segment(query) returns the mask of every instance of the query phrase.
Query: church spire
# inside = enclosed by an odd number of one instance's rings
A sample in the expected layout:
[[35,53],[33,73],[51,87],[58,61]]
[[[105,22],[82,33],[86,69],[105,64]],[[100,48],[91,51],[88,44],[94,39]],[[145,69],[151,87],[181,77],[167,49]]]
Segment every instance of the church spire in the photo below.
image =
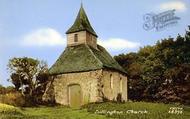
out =
[[73,33],[80,31],[86,31],[97,37],[97,35],[93,28],[92,27],[90,23],[83,7],[83,4],[81,0],[81,7],[78,14],[76,19],[74,23],[71,27],[66,33],[66,34]]
[[83,1],[81,0],[81,7],[83,7]]

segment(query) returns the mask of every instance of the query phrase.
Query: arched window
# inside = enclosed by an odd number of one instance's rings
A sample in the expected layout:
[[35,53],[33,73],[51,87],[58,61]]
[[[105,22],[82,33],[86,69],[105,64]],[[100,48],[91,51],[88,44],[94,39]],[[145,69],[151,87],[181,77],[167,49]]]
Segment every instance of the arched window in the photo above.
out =
[[78,34],[74,34],[74,42],[78,42]]
[[113,76],[114,75],[110,74],[110,88],[113,89]]
[[123,88],[122,90],[123,86],[122,78],[120,76],[120,93],[122,93],[122,92]]

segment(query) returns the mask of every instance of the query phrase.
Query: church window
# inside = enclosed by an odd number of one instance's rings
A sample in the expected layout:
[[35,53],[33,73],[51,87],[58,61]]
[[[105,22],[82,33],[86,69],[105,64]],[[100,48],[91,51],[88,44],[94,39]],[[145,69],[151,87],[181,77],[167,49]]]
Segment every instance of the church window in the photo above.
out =
[[110,88],[113,89],[113,76],[114,75],[110,74]]
[[122,82],[122,78],[120,76],[120,91],[122,94],[122,89],[123,87],[122,84],[123,86]]
[[78,42],[78,34],[74,34],[74,42]]

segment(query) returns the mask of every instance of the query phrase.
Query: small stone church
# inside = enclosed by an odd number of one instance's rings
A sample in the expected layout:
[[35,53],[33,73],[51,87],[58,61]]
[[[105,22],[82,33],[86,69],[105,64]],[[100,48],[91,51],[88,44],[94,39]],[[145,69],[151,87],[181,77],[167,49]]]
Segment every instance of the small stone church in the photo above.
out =
[[90,23],[82,5],[81,6],[78,15],[74,23],[68,31],[66,32],[67,36],[67,47],[57,60],[49,70],[49,82],[46,87],[46,90],[43,96],[43,100],[49,102],[53,101],[59,104],[66,105],[73,107],[79,107],[85,104],[95,102],[101,102],[105,99],[110,100],[117,100],[117,98],[120,94],[120,98],[124,101],[127,101],[127,75],[125,71],[112,57],[106,50],[106,49],[101,46],[97,44],[97,35]]

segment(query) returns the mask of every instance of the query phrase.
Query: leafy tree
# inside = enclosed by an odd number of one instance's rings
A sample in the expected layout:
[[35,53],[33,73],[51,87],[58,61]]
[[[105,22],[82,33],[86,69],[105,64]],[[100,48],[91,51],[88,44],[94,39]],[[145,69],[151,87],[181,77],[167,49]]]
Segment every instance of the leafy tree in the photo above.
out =
[[190,90],[190,33],[190,25],[189,28],[186,32],[185,36],[178,35],[175,39],[170,37],[157,42],[155,46],[146,46],[142,48],[136,53],[122,54],[114,57],[118,62],[127,71],[128,75],[129,98],[133,100],[141,100],[158,101],[169,102],[169,101],[186,103],[190,104]]
[[24,58],[14,58],[9,60],[8,68],[11,74],[9,80],[12,82],[16,89],[21,91],[23,96],[24,96],[29,99],[33,99],[33,102],[39,94],[42,94],[44,85],[48,77],[48,67],[46,62],[26,57],[22,57]]

